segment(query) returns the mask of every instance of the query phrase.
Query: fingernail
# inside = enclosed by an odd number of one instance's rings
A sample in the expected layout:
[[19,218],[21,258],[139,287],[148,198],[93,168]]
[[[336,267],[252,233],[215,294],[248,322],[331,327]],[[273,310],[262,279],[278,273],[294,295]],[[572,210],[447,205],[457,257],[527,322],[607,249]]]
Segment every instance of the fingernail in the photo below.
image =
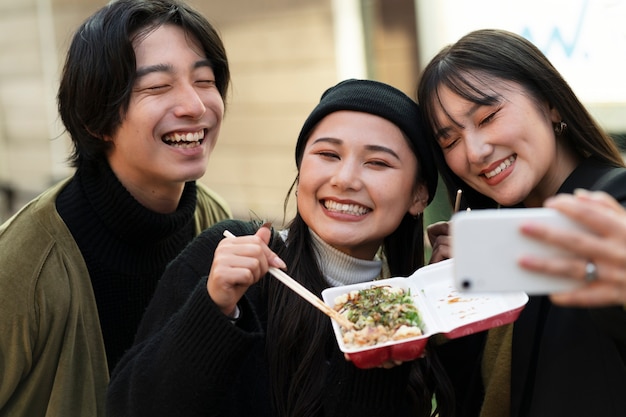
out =
[[280,269],[286,269],[287,266],[283,260],[277,256],[273,259],[272,263],[273,265],[274,266]]

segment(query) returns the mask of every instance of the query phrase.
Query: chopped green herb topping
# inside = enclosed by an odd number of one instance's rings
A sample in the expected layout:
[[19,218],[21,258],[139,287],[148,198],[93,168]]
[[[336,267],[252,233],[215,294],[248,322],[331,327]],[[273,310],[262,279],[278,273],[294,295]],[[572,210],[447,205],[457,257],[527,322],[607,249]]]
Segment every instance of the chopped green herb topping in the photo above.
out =
[[394,340],[422,334],[422,320],[418,310],[413,301],[409,290],[405,292],[402,288],[386,286],[373,286],[369,288],[352,292],[338,297],[335,301],[335,309],[349,320],[355,324],[355,329],[350,332],[344,332],[344,342],[361,345],[370,345],[389,340]]

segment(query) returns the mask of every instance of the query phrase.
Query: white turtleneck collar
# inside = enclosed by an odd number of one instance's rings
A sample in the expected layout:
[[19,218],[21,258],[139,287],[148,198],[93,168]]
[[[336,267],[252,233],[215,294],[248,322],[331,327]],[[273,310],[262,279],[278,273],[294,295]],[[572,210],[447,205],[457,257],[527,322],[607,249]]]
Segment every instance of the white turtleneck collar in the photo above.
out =
[[382,260],[377,256],[372,260],[365,260],[352,257],[340,251],[323,241],[319,236],[309,229],[319,265],[326,280],[331,286],[338,286],[370,281],[374,280],[380,277],[382,266]]
[[[383,262],[377,254],[372,261],[364,260],[352,257],[340,251],[323,241],[310,227],[309,231],[312,237],[312,244],[317,258],[318,264],[328,284],[334,287],[370,281],[380,279],[382,274]],[[288,229],[283,229],[278,233],[285,242],[288,234]]]

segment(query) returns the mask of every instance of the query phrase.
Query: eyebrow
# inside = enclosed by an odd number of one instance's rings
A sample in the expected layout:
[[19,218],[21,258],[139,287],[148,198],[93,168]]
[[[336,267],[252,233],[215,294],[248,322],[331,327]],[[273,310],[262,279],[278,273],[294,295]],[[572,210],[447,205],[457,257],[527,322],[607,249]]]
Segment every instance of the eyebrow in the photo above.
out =
[[[156,64],[142,67],[137,69],[136,74],[136,78],[138,79],[152,73],[160,72],[173,73],[175,68],[170,64]],[[212,68],[211,62],[208,60],[201,60],[194,63],[193,69],[199,69],[197,68],[207,67]]]
[[[401,160],[399,156],[395,151],[390,148],[380,145],[366,145],[365,148],[370,151],[374,151],[383,152],[388,154],[399,160]],[[322,142],[326,142],[334,144],[339,145],[343,144],[343,140],[334,138],[323,137],[315,140],[313,144]]]

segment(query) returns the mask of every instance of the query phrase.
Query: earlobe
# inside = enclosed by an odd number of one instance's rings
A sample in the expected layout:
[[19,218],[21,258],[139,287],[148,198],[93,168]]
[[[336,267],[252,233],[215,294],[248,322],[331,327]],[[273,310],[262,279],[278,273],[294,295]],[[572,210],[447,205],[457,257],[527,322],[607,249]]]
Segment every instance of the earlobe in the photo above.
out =
[[419,215],[424,212],[428,202],[428,192],[427,188],[423,185],[419,185],[419,186],[414,195],[413,202],[409,208],[408,213],[415,217]]

